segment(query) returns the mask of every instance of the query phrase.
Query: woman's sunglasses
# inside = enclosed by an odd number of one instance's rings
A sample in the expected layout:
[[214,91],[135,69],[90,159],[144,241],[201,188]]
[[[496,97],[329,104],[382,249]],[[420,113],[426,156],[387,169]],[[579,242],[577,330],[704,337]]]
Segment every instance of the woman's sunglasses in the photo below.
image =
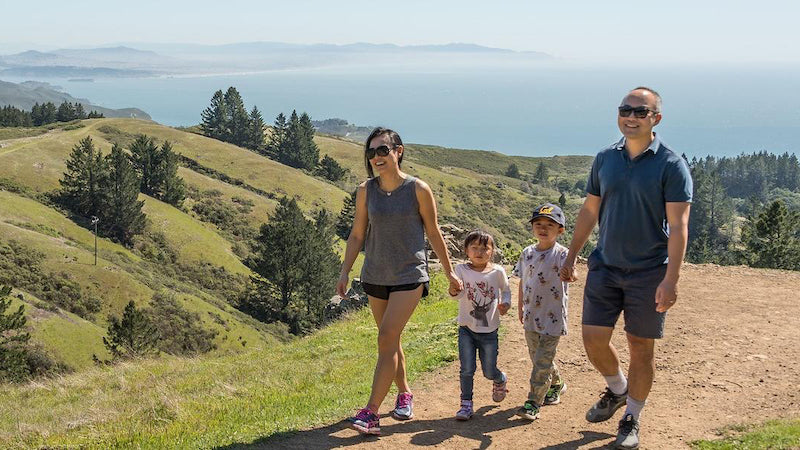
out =
[[650,112],[655,114],[659,113],[648,108],[643,106],[633,107],[629,105],[618,106],[619,117],[628,117],[632,114],[637,118],[641,119],[647,117]]
[[388,155],[395,147],[390,148],[390,147],[386,145],[382,145],[376,148],[368,148],[365,153],[367,159],[369,160],[373,158],[377,155],[383,157]]

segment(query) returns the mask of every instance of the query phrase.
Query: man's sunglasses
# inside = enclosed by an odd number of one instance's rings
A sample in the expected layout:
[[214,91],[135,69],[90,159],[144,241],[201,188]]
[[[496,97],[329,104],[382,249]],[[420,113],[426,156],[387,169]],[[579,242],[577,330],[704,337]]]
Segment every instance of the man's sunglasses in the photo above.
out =
[[390,147],[386,145],[382,145],[376,148],[368,148],[365,153],[368,160],[373,159],[376,155],[384,157],[388,155],[395,147],[390,148]]
[[647,117],[650,112],[653,112],[653,115],[659,113],[648,108],[643,106],[633,107],[629,105],[624,105],[619,107],[618,106],[619,117],[629,117],[633,113],[634,117],[641,119]]

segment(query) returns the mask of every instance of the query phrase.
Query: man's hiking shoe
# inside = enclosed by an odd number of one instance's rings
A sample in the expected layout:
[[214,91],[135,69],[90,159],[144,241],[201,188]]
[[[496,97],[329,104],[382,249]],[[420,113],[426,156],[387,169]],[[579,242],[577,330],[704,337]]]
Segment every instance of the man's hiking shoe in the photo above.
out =
[[413,416],[413,395],[409,392],[398,393],[397,397],[395,407],[391,412],[392,417],[398,420],[410,420]]
[[638,439],[639,424],[632,414],[626,414],[619,423],[618,432],[615,442],[615,449],[639,449],[639,437]]
[[507,377],[506,380],[500,383],[494,382],[493,381],[492,397],[493,402],[500,402],[504,400],[508,391],[507,387]]
[[565,383],[561,383],[563,384],[551,385],[545,396],[543,403],[545,405],[555,405],[560,403],[560,395],[566,391],[567,387]]
[[458,412],[456,413],[455,418],[460,421],[465,421],[470,419],[473,415],[473,402],[470,400],[461,400],[461,406]]
[[593,423],[602,422],[610,419],[619,408],[626,404],[627,396],[627,391],[624,393],[619,395],[615,394],[608,388],[606,388],[599,401],[590,408],[586,415],[586,420]]
[[354,416],[347,419],[351,424],[351,427],[362,434],[380,435],[379,417],[367,408],[363,408]]
[[533,401],[527,400],[523,405],[523,406],[518,409],[516,414],[521,417],[531,421],[536,420],[540,415],[540,408]]

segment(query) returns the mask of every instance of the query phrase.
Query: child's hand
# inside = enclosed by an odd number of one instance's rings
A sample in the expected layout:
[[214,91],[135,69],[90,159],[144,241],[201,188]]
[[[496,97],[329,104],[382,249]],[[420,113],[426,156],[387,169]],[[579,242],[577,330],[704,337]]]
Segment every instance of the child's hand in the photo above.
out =
[[509,304],[501,303],[498,306],[498,311],[499,311],[501,315],[505,315],[508,311],[510,309],[510,305]]
[[451,296],[455,297],[462,291],[463,287],[462,281],[456,277],[452,271],[448,276],[449,280],[449,287],[448,292]]
[[518,317],[520,324],[524,325],[523,316],[523,309],[522,307],[518,307]]

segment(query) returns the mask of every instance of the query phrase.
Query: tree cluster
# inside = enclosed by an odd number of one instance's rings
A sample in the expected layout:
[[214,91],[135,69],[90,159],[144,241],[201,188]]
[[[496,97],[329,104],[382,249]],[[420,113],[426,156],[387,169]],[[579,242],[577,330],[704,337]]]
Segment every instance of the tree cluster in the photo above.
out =
[[[775,197],[781,191],[791,198],[800,197],[800,185],[798,177],[800,166],[796,157],[788,154],[776,155],[761,152],[732,158],[715,158],[710,156],[702,159],[694,158],[690,163],[694,184],[693,203],[690,218],[687,260],[698,263],[709,262],[721,264],[747,264],[751,266],[800,270],[800,227],[800,212],[787,206],[783,200]],[[737,240],[737,219],[740,214],[746,217],[741,229],[741,238]]]
[[0,126],[7,127],[25,127],[40,126],[58,122],[67,122],[78,119],[104,118],[103,114],[96,111],[92,111],[87,114],[84,109],[83,105],[77,102],[73,104],[65,101],[58,108],[51,102],[47,102],[40,105],[38,102],[34,104],[30,112],[8,105],[4,106],[0,111]]
[[24,314],[24,306],[20,305],[16,311],[7,312],[11,305],[11,299],[7,297],[11,292],[11,288],[6,286],[0,286],[0,380],[21,381],[30,375],[30,369],[27,362],[27,346],[30,336],[26,329],[27,320]]
[[247,264],[259,276],[251,278],[251,288],[240,300],[238,308],[264,322],[280,321],[288,324],[291,332],[297,334],[307,333],[322,324],[324,310],[328,303],[338,277],[339,257],[333,249],[335,238],[333,219],[326,210],[318,210],[311,219],[306,218],[294,199],[282,198],[273,216],[261,227],[259,235],[253,244],[252,255]]
[[88,136],[75,145],[66,163],[67,169],[60,181],[61,189],[58,196],[61,203],[74,214],[86,219],[93,216],[100,220],[97,225],[100,234],[125,244],[131,244],[133,236],[142,232],[146,223],[146,217],[142,210],[144,202],[137,199],[140,191],[179,207],[184,198],[185,184],[177,175],[177,155],[172,151],[170,143],[166,142],[159,148],[152,139],[140,134],[130,148],[130,155],[124,152],[120,146],[115,144],[110,153],[104,157]]
[[211,104],[201,114],[201,129],[204,135],[216,139],[259,152],[263,153],[265,149],[265,137],[264,133],[266,128],[261,113],[255,105],[248,114],[242,98],[236,87],[231,87],[224,93],[220,90],[216,91],[211,100]]
[[280,113],[274,122],[271,136],[266,148],[267,156],[281,163],[298,169],[305,170],[334,182],[341,180],[347,175],[348,169],[342,168],[335,159],[326,155],[320,160],[318,147],[314,141],[315,129],[310,117],[306,112],[299,115],[293,110],[287,121],[285,114]]
[[202,327],[202,319],[198,313],[191,312],[182,307],[173,293],[161,292],[153,295],[149,307],[137,308],[134,302],[130,301],[126,306],[121,317],[110,316],[107,336],[103,338],[103,344],[111,354],[114,360],[153,356],[161,352],[172,355],[191,356],[217,349],[214,340],[218,332]]

